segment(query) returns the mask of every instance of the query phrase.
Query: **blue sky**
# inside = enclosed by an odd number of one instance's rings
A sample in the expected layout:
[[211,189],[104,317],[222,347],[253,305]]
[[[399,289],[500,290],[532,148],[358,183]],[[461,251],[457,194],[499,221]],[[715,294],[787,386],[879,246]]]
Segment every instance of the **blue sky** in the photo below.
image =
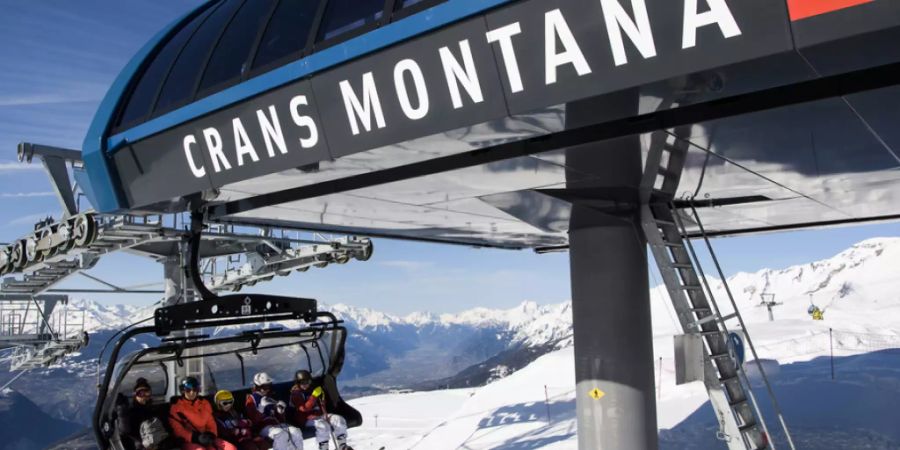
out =
[[[0,0],[0,140],[0,242],[12,241],[28,232],[35,221],[48,214],[59,217],[59,208],[46,177],[38,165],[24,166],[15,162],[15,145],[22,140],[79,149],[95,110],[110,83],[135,51],[163,26],[200,2],[196,1],[101,0]],[[367,263],[358,262],[292,275],[257,287],[257,291],[313,297],[329,303],[341,302],[401,314],[415,311],[452,312],[479,306],[509,308],[526,299],[549,304],[569,299],[568,254],[537,255],[529,251],[516,252],[376,239],[376,255]],[[879,236],[900,236],[900,225],[894,223],[723,239],[714,242],[727,273],[798,264],[829,257],[863,239]],[[161,281],[162,269],[158,264],[128,255],[112,255],[104,259],[91,273],[123,286]],[[151,303],[157,296],[97,296],[92,298],[105,303]],[[65,284],[71,287],[98,287],[78,276]]]

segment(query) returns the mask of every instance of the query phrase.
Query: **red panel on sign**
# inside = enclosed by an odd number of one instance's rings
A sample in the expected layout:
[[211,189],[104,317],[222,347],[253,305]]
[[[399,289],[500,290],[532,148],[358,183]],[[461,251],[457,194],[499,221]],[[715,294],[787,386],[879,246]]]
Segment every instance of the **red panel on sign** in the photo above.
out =
[[875,0],[787,0],[791,20],[795,21],[810,17],[827,13],[871,2]]

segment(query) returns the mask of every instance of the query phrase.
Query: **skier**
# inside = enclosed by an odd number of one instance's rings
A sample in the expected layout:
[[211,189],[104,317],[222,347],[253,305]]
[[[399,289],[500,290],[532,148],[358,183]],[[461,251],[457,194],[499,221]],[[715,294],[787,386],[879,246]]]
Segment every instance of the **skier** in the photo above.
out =
[[[116,411],[117,419],[117,428],[120,434],[121,441],[126,450],[139,450],[171,448],[171,440],[152,406],[152,389],[146,378],[138,378],[133,388],[132,404],[128,404],[123,396],[117,399]],[[149,424],[154,424],[156,433],[152,435],[142,435],[141,430],[143,424],[148,424],[142,428],[151,428]]]
[[234,408],[234,398],[232,392],[225,390],[219,390],[214,397],[214,401],[217,409],[214,415],[220,435],[227,440],[236,444],[240,450],[268,450],[270,447],[268,442],[263,438],[258,436],[254,436],[252,430],[253,423]]
[[199,389],[200,385],[197,379],[193,377],[185,377],[179,385],[182,396],[173,401],[169,411],[169,421],[175,435],[182,440],[182,450],[238,450],[235,446],[217,436],[217,426],[213,416],[212,407],[207,399],[199,396]]
[[330,414],[325,410],[324,391],[320,385],[312,389],[312,380],[311,373],[307,370],[298,370],[295,375],[295,382],[291,389],[291,405],[294,411],[297,424],[306,427],[315,428],[317,442],[320,450],[329,450],[329,439],[333,433],[338,450],[353,450],[347,443],[347,426],[346,421],[342,416],[335,414]]
[[303,438],[301,430],[286,423],[285,416],[286,404],[282,401],[277,401],[272,395],[272,379],[266,372],[260,372],[254,375],[251,392],[246,398],[244,410],[256,429],[259,430],[259,435],[273,441],[273,450],[303,450]]

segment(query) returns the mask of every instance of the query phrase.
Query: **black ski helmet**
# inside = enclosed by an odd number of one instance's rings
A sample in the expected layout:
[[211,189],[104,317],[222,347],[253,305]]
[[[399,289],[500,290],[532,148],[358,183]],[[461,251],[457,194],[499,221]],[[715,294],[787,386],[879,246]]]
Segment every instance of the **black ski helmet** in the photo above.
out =
[[307,383],[311,383],[312,381],[311,373],[307,370],[298,370],[295,374],[295,380],[298,384]]
[[195,377],[189,376],[183,379],[180,384],[179,387],[182,392],[186,390],[190,390],[199,391],[200,383]]

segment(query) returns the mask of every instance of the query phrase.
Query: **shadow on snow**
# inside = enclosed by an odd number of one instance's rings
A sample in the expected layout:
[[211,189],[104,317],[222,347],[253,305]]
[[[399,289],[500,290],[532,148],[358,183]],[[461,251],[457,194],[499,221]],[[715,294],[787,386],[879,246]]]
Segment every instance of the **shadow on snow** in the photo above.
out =
[[[895,409],[900,403],[900,350],[894,349],[834,359],[835,379],[831,380],[831,363],[828,357],[779,366],[776,361],[764,360],[764,367],[783,411],[785,419],[797,448],[838,450],[883,449],[900,449],[900,428]],[[726,447],[724,443],[715,439],[717,426],[711,405],[707,402],[674,428],[660,431],[660,449],[665,450],[697,450]],[[752,361],[745,365],[775,444],[787,448],[787,442],[782,432],[765,388]]]

